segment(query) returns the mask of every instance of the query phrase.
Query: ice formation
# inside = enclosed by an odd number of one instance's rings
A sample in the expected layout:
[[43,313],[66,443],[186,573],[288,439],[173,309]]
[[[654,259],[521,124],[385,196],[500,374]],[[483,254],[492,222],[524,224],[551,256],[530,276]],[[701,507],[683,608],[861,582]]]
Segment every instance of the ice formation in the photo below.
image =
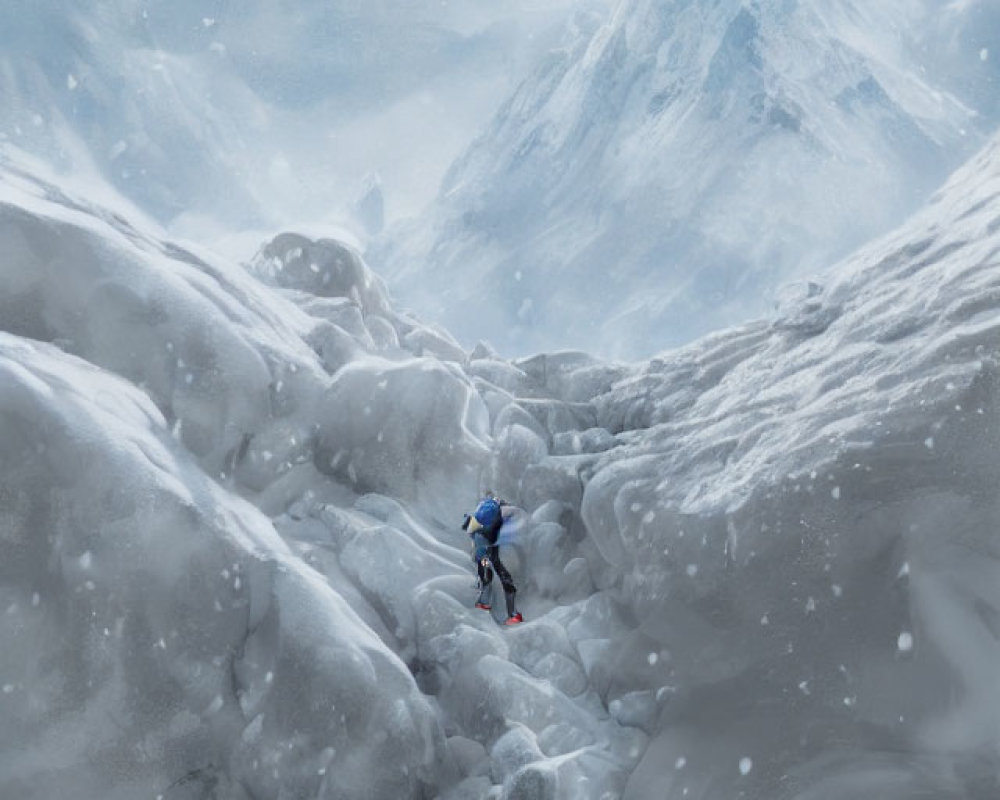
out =
[[[176,243],[116,210],[82,198],[8,156],[0,169],[0,738],[0,796],[106,798],[628,798],[990,798],[999,792],[996,678],[1000,609],[997,575],[997,347],[1000,328],[1000,140],[993,140],[918,216],[809,285],[787,292],[778,319],[729,329],[642,363],[611,363],[574,351],[503,360],[484,344],[467,353],[446,333],[394,309],[381,281],[349,246],[290,233],[276,237],[245,267]],[[473,569],[460,519],[487,486],[523,510],[523,526],[506,551],[527,623],[508,630],[474,607]]]

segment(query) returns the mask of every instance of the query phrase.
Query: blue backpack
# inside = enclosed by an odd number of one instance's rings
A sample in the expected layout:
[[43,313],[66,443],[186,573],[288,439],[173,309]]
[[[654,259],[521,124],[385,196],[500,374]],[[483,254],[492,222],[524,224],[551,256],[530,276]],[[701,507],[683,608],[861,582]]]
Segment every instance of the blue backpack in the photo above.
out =
[[494,498],[485,498],[479,505],[474,513],[474,517],[483,527],[487,528],[501,520],[502,514],[499,502]]

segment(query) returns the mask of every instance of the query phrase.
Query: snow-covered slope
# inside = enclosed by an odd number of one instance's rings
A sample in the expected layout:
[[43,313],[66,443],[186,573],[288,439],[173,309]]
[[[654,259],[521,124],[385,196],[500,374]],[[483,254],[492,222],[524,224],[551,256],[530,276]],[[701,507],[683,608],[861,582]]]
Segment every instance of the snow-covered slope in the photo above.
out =
[[988,34],[1000,21],[995,3],[948,4],[903,0],[873,4],[853,2],[661,2],[625,0],[607,25],[580,24],[575,45],[551,53],[517,90],[447,176],[436,202],[424,216],[393,230],[367,254],[403,301],[449,327],[466,344],[485,339],[512,356],[556,346],[632,358],[766,312],[779,282],[826,266],[914,211],[946,175],[976,150],[997,121],[994,89],[998,73]]
[[[289,233],[275,238],[244,268],[172,243],[154,229],[60,187],[19,160],[0,165],[0,492],[0,797],[222,797],[663,798],[992,798],[1000,789],[996,730],[998,447],[997,348],[1000,317],[1000,140],[995,140],[909,224],[838,265],[827,281],[787,292],[779,319],[727,330],[644,363],[610,363],[572,351],[509,362],[482,348],[467,354],[445,333],[395,310],[379,278],[346,246]],[[460,516],[487,485],[522,509],[505,554],[527,623],[507,630],[473,607],[472,570]]]
[[[866,248],[832,273],[826,288],[811,287],[771,325],[758,324],[720,334],[640,368],[598,401],[597,425],[620,430],[619,445],[588,467],[581,517],[605,559],[622,567],[621,596],[662,656],[651,686],[666,680],[678,688],[675,705],[663,711],[660,732],[632,777],[633,796],[653,796],[665,764],[687,758],[673,782],[699,788],[706,797],[734,796],[836,798],[850,796],[987,798],[998,792],[996,749],[994,674],[1000,654],[997,649],[997,482],[1000,478],[997,357],[1000,327],[1000,141],[994,140],[906,228]],[[752,759],[753,771],[740,777],[741,758]]]

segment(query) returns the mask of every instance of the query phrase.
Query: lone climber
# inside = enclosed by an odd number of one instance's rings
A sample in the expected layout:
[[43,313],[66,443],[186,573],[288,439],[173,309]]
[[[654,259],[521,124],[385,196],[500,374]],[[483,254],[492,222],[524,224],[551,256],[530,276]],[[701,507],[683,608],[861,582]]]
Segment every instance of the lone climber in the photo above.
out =
[[505,625],[520,624],[523,620],[522,614],[516,610],[515,603],[516,588],[508,571],[499,558],[498,538],[501,527],[504,523],[503,507],[506,503],[487,491],[474,512],[470,515],[466,515],[462,528],[468,532],[473,541],[479,581],[480,593],[475,607],[490,611],[493,574],[494,570],[499,577],[504,590],[508,616]]

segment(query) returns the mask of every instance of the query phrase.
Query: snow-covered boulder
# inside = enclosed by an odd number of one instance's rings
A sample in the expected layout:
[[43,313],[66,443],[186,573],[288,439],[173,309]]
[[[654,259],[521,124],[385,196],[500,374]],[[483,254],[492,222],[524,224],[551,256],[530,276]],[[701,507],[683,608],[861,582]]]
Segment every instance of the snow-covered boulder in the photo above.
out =
[[146,395],[123,380],[47,345],[0,333],[0,425],[5,456],[0,471],[3,492],[0,642],[2,795],[24,797],[120,797],[177,792],[244,798],[292,793],[298,796],[419,797],[446,774],[444,736],[434,712],[405,667],[317,573],[295,558],[264,515],[211,481],[171,434],[166,419]]
[[0,185],[0,241],[5,242],[0,270],[0,330],[55,344],[144,388],[187,447],[214,474],[227,471],[244,438],[267,428],[273,420],[309,408],[319,395],[321,370],[302,338],[310,320],[235,267],[155,238],[109,210],[65,198],[56,187],[39,180],[6,172]]
[[273,285],[306,293],[320,297],[339,297],[348,299],[358,306],[363,313],[385,314],[388,304],[384,283],[364,263],[359,254],[343,243],[332,239],[313,240],[302,235],[293,233],[283,233],[264,245],[248,266],[251,272]]
[[466,377],[450,366],[432,359],[414,359],[398,362],[371,359],[352,362],[337,373],[326,392],[316,419],[319,427],[315,464],[322,471],[347,482],[359,492],[379,492],[417,503],[444,519],[452,519],[476,497],[480,472],[488,454],[486,443],[488,419],[485,408]]

